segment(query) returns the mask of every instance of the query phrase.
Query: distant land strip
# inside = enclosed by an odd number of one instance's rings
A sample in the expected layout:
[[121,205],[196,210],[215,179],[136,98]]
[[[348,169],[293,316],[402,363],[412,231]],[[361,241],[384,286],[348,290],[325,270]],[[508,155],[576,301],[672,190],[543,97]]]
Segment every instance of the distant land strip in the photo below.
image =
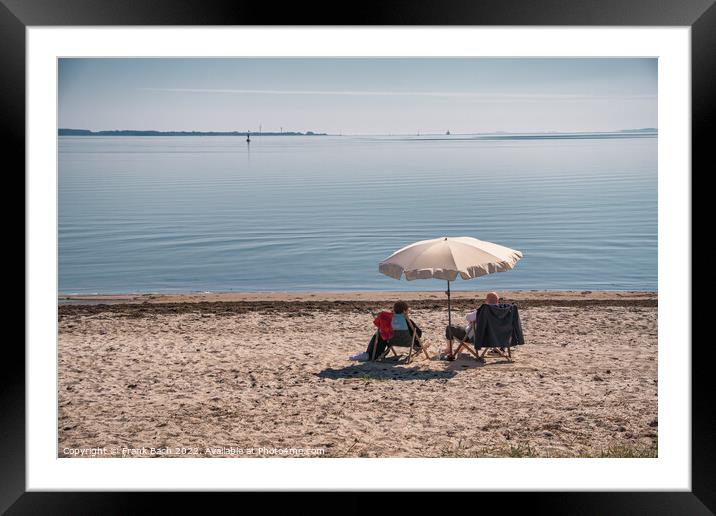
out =
[[[423,140],[438,140],[443,139],[455,141],[464,140],[529,140],[572,139],[604,139],[627,138],[652,138],[658,136],[658,128],[642,128],[640,129],[625,129],[617,131],[605,132],[596,131],[570,132],[559,132],[555,131],[532,133],[514,133],[499,131],[490,133],[438,134],[424,133],[423,135],[417,134],[378,134],[372,135],[364,134],[352,135],[359,137],[386,136],[404,140],[418,141]],[[108,130],[94,131],[83,129],[58,128],[58,136],[239,136],[243,137],[254,136],[326,136],[329,134],[311,131],[301,132],[202,131],[169,131],[147,130]]]
[[167,131],[145,130],[111,130],[93,131],[82,129],[59,128],[58,133],[59,136],[249,136],[314,136],[325,135],[328,133],[317,133],[312,131],[302,132],[246,132],[233,131],[229,132],[213,131]]

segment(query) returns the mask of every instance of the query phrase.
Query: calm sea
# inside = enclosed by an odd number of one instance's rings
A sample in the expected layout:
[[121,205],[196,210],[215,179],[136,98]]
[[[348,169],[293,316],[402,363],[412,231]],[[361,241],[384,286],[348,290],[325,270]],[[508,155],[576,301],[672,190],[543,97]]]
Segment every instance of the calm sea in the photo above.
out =
[[63,294],[200,291],[442,290],[446,284],[437,280],[398,281],[379,274],[377,263],[396,250],[415,241],[443,236],[470,236],[520,250],[524,255],[513,270],[453,284],[455,290],[513,289],[624,290],[657,290],[657,136],[648,134],[532,136],[426,137],[255,136],[249,146],[243,137],[59,137],[59,291]]

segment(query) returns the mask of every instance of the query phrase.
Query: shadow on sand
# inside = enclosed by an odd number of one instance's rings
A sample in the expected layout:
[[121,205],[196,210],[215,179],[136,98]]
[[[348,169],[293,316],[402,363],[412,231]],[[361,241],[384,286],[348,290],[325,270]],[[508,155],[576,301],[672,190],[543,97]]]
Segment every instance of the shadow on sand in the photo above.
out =
[[503,357],[490,354],[487,355],[484,362],[474,359],[472,355],[463,352],[455,361],[447,362],[449,364],[448,369],[453,369],[457,370],[464,369],[470,369],[486,367],[499,366],[515,365],[515,362]]
[[418,367],[409,367],[395,361],[388,361],[379,362],[365,362],[348,366],[338,369],[327,368],[317,373],[317,377],[331,379],[362,379],[385,380],[415,380],[448,379],[454,377],[457,373],[458,368],[454,369],[440,370],[419,369]]

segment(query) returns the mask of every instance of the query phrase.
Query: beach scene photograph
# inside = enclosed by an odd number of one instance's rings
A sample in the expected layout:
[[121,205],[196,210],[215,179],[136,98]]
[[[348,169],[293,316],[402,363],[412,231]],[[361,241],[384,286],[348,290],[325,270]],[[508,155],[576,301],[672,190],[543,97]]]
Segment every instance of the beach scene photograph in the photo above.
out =
[[75,58],[57,59],[57,252],[57,458],[288,458],[658,458],[658,60],[654,58],[321,57]]

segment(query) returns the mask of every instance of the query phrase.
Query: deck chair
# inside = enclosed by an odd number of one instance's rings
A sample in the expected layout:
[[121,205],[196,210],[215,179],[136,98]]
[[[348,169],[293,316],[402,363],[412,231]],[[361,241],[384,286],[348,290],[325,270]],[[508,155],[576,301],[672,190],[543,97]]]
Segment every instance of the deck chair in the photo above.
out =
[[[430,346],[418,336],[413,324],[406,316],[407,325],[408,323],[410,330],[395,330],[391,339],[387,343],[386,349],[374,360],[383,360],[391,351],[396,358],[398,355],[394,347],[405,347],[409,348],[405,363],[409,364],[414,356],[418,355],[421,351],[425,355],[426,359],[430,359],[427,349]],[[379,336],[379,330],[376,330],[375,336],[376,340]]]
[[[464,349],[473,355],[478,361],[484,361],[484,358],[487,352],[491,350],[495,351],[499,355],[507,359],[511,362],[513,362],[510,345],[506,347],[507,351],[506,352],[499,348],[492,348],[488,347],[482,348],[482,352],[480,354],[474,347],[472,341],[466,339],[460,343],[453,353],[456,358],[463,349]],[[473,333],[475,330],[475,323],[473,323]]]
[[482,333],[489,329],[490,321],[490,314],[483,315],[484,321],[480,319],[482,310],[490,310],[483,304],[477,311],[477,316],[472,326],[473,334],[476,337],[473,342],[467,339],[460,343],[454,354],[456,356],[463,348],[470,352],[477,360],[484,361],[488,351],[493,350],[497,355],[507,359],[510,362],[514,362],[511,347],[524,343],[520,321],[516,305],[511,305],[514,312],[513,319],[513,329],[511,334],[504,337],[504,342],[500,342],[501,346],[481,346],[482,352],[477,351],[481,348],[475,347],[475,342],[479,343],[482,339],[478,330],[478,323],[480,323]]
[[[477,352],[474,348],[471,340],[466,336],[453,351],[452,356],[456,358],[460,353],[464,349],[472,354],[477,360],[481,360]],[[473,324],[473,336],[475,333],[475,331],[477,320]],[[451,349],[452,347],[453,339],[451,334]]]
[[462,350],[464,349],[471,353],[477,360],[481,360],[477,352],[474,348],[471,341],[465,340],[460,342],[458,346],[453,352],[453,357],[457,357]]

